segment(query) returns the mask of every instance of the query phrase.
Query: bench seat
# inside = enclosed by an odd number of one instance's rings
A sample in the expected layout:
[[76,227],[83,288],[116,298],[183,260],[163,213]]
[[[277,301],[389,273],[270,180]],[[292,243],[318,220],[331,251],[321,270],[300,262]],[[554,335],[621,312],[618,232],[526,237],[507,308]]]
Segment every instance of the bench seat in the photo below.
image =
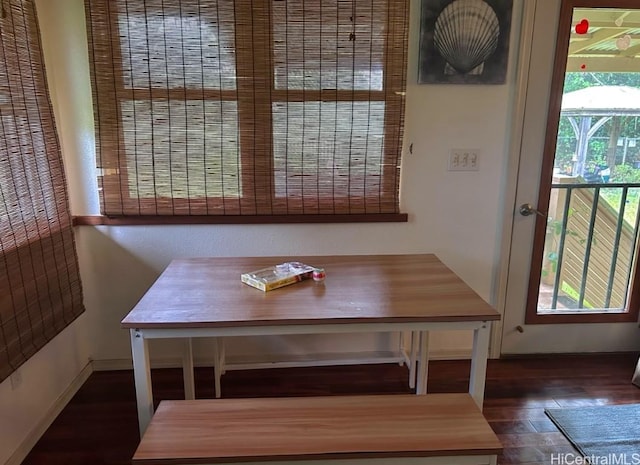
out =
[[362,463],[374,463],[385,458],[381,463],[428,463],[415,458],[458,458],[445,463],[495,463],[502,446],[469,394],[430,394],[425,396],[401,395],[339,396],[317,397],[165,401],[161,402],[133,457],[133,464],[184,464],[278,462],[291,463],[348,463],[364,459]]

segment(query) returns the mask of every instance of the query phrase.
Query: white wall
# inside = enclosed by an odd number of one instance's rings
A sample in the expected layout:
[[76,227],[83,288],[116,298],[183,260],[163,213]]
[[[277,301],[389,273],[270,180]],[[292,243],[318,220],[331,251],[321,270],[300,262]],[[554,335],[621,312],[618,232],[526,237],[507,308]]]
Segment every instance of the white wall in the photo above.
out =
[[[94,360],[126,359],[130,357],[128,335],[118,324],[165,266],[175,257],[254,255],[300,255],[435,252],[486,300],[495,303],[502,206],[502,189],[506,163],[509,99],[514,80],[512,71],[507,85],[481,86],[416,85],[416,60],[419,31],[419,1],[413,0],[411,13],[410,56],[406,116],[406,146],[413,142],[413,154],[404,153],[401,186],[401,208],[409,214],[409,223],[376,224],[139,226],[78,228],[78,241],[89,317]],[[69,178],[74,214],[98,214],[89,128],[91,105],[89,71],[86,62],[82,0],[57,0],[55,9],[58,13],[41,19],[63,24],[53,36],[47,38],[53,68],[48,70],[58,83],[57,110],[65,116],[59,121],[67,165],[74,168]],[[230,353],[274,351],[281,347],[290,352],[354,350],[359,351],[383,350],[388,348],[389,338],[375,336],[323,337],[264,341],[242,341],[230,348]],[[479,172],[455,173],[445,171],[449,149],[461,147],[481,149]],[[468,334],[434,334],[434,352],[463,354],[471,348]],[[152,345],[151,358],[171,356],[173,348],[165,342]],[[513,26],[514,33],[518,32],[518,17],[516,13]],[[196,356],[207,354],[196,347]],[[514,45],[510,62],[514,64]]]
[[73,323],[59,334],[8,378],[0,384],[0,464],[7,463],[12,456],[27,453],[44,431],[44,422],[53,420],[60,407],[59,399],[68,397],[68,388],[79,378],[89,362],[89,346],[85,332],[87,320],[83,314]]
[[[129,335],[118,324],[166,265],[175,257],[254,255],[303,255],[434,252],[486,300],[496,303],[503,196],[506,174],[510,100],[515,84],[512,70],[506,85],[480,86],[416,85],[420,1],[412,0],[405,144],[413,143],[413,153],[404,152],[401,186],[401,208],[409,214],[409,223],[298,225],[232,225],[77,227],[77,241],[87,313],[23,367],[23,385],[13,391],[8,381],[0,385],[0,400],[3,414],[0,420],[0,464],[16,447],[39,416],[79,374],[89,356],[96,360],[130,359]],[[37,0],[47,69],[68,176],[73,214],[98,214],[92,134],[93,126],[82,0]],[[288,353],[386,350],[394,338],[363,335],[356,337],[279,338],[237,341],[230,350],[231,354],[250,355],[268,351]],[[475,148],[481,150],[479,172],[455,173],[446,171],[448,152],[453,148]],[[468,334],[446,333],[431,336],[435,354],[456,355],[468,353],[471,343]],[[171,357],[174,351],[171,343],[152,343],[152,358]],[[515,0],[512,38],[519,33],[518,11],[522,0]],[[510,68],[514,70],[516,45],[512,39]],[[196,356],[207,356],[206,348],[196,346]],[[24,402],[38,398],[35,408],[28,408]],[[24,425],[14,427],[19,411]]]

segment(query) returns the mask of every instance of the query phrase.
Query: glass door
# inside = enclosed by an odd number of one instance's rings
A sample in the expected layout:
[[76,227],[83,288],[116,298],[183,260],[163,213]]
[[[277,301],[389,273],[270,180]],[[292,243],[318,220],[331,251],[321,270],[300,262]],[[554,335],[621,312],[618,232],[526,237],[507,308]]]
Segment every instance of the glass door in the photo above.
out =
[[554,84],[557,89],[550,110],[540,195],[537,210],[545,213],[537,220],[536,234],[542,236],[535,244],[526,323],[560,322],[636,321],[637,309],[632,286],[638,233],[640,194],[640,73],[632,62],[640,52],[640,8],[565,6],[560,15],[570,16],[568,37],[559,35],[556,67],[565,71]]
[[519,116],[514,125],[512,150],[519,154],[514,189],[514,212],[508,255],[501,347],[502,354],[639,350],[640,342],[637,325],[640,282],[636,279],[640,193],[640,100],[635,97],[640,87],[640,75],[635,64],[640,53],[640,6],[634,0],[526,0],[524,11],[516,112]]

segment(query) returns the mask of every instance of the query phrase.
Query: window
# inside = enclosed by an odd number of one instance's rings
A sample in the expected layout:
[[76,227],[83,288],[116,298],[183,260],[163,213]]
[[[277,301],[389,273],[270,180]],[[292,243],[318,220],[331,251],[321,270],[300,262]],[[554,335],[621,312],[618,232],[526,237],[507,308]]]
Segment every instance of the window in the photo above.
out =
[[156,0],[86,0],[102,213],[110,217],[163,216],[301,216],[365,215],[369,220],[405,217],[399,213],[399,175],[406,79],[408,4],[405,0],[343,0],[334,2],[279,0],[183,0],[175,3]]
[[69,212],[62,159],[46,85],[34,5],[30,0],[3,0],[0,19],[0,290],[0,382],[7,377],[84,311],[71,219]]

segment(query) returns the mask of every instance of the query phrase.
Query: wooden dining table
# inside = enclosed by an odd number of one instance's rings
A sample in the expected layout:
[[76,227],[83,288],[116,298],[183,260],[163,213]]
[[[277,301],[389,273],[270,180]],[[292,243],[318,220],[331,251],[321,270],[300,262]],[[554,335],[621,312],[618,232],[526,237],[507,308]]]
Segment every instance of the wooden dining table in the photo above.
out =
[[[416,394],[425,394],[428,353],[428,335],[430,331],[468,330],[473,332],[469,393],[481,409],[483,402],[491,323],[500,319],[500,314],[433,254],[407,254],[403,255],[372,255],[285,257],[212,257],[176,259],[171,262],[122,322],[122,327],[130,330],[140,434],[145,431],[154,412],[148,343],[149,339],[181,338],[185,341],[182,356],[186,399],[194,399],[193,363],[191,339],[205,337],[217,340],[224,337],[302,334],[330,334],[368,332],[411,332],[419,341]],[[326,278],[319,283],[310,279],[267,292],[259,290],[241,282],[240,274],[291,261],[301,262],[325,270]],[[214,373],[218,390],[222,359],[216,348]]]

